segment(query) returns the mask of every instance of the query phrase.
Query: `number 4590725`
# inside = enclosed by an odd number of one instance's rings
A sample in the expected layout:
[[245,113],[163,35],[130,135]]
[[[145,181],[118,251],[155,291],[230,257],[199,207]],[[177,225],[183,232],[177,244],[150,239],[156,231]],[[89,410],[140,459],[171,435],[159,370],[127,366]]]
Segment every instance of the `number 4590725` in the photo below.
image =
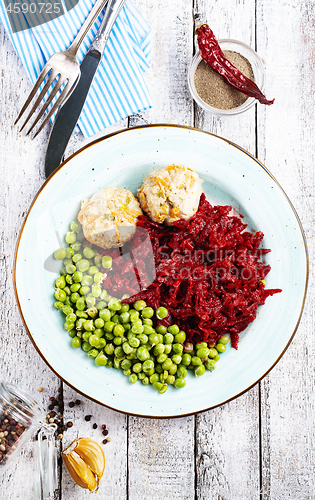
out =
[[41,2],[25,3],[16,2],[12,3],[9,3],[6,8],[7,12],[11,14],[15,13],[16,14],[22,13],[25,14],[58,14],[61,12],[60,3]]

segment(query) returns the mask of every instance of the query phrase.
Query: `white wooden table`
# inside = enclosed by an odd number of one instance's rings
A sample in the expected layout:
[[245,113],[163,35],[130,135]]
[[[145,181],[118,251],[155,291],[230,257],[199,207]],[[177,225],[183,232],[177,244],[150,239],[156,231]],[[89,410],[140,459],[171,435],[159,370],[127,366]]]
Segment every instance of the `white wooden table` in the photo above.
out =
[[[314,111],[315,33],[313,27],[314,6],[312,1],[280,0],[216,0],[134,0],[151,25],[153,42],[152,65],[146,76],[154,104],[152,109],[117,124],[103,133],[147,123],[176,123],[198,127],[229,139],[243,147],[262,161],[280,183],[293,203],[301,219],[308,240],[310,259],[310,286],[302,320],[290,348],[266,378],[241,397],[214,410],[186,418],[163,420],[145,419],[126,416],[98,405],[80,396],[64,384],[65,418],[74,422],[74,426],[66,433],[62,444],[64,448],[75,436],[85,435],[99,439],[100,431],[84,420],[84,415],[92,413],[94,422],[106,423],[112,441],[106,445],[106,472],[97,498],[104,500],[206,500],[309,500],[315,498],[314,381],[315,354],[314,341],[314,207],[314,146],[315,142]],[[35,395],[46,405],[50,395],[56,395],[61,383],[36,352],[27,335],[18,311],[13,292],[12,273],[15,244],[23,220],[34,196],[44,181],[43,163],[48,129],[34,141],[20,136],[12,124],[31,87],[26,74],[2,26],[0,26],[0,66],[1,70],[0,105],[1,168],[0,303],[1,356],[0,379],[9,380]],[[267,70],[266,93],[269,99],[275,97],[275,104],[269,108],[259,105],[240,116],[217,118],[203,112],[191,99],[187,83],[188,64],[195,50],[194,29],[199,21],[209,23],[218,38],[234,38],[251,45],[264,60]],[[34,463],[32,446],[28,445],[11,468],[0,472],[0,498],[4,500],[34,500]],[[88,497],[88,492],[76,486],[64,468],[60,470],[60,489],[55,499],[80,500]],[[87,143],[81,136],[72,138],[66,153],[66,157]],[[78,397],[83,403],[73,411],[67,404]],[[36,391],[39,385],[45,389],[41,394]]]

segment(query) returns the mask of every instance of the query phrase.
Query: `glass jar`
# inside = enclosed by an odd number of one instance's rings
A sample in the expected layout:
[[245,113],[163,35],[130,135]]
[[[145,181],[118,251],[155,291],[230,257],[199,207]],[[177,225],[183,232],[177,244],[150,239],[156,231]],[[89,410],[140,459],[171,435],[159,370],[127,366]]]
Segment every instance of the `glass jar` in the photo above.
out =
[[13,384],[1,382],[0,387],[0,466],[6,465],[8,461],[31,437],[40,426],[45,423],[45,415],[39,408],[36,402],[25,393]]
[[12,384],[4,382],[0,382],[0,466],[6,466],[13,456],[16,457],[17,453],[28,440],[36,433],[36,438],[34,454],[35,458],[35,494],[36,500],[41,499],[50,498],[57,487],[57,452],[54,434],[57,427],[56,424],[47,424],[44,411],[40,409],[36,401],[16,386]]

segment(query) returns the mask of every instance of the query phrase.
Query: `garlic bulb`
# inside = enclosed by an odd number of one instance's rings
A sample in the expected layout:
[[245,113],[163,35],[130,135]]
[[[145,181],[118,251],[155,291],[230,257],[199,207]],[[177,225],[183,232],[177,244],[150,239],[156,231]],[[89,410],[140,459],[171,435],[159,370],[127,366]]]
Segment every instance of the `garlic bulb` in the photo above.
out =
[[100,480],[104,472],[105,466],[105,456],[102,449],[98,443],[88,438],[78,438],[73,441],[62,453],[63,460],[71,476],[77,484],[83,488],[87,488],[93,492],[98,490]]

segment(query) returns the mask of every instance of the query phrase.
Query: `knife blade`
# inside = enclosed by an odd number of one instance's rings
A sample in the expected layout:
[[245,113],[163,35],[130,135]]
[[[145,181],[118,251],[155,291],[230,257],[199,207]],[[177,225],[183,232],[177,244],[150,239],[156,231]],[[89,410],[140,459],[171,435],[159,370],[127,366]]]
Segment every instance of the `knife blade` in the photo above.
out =
[[110,33],[118,15],[126,0],[108,0],[105,14],[97,34],[89,50],[80,65],[81,75],[79,82],[71,96],[59,110],[57,114],[49,136],[45,157],[45,174],[47,178],[59,165],[72,133],[77,123],[86,99],[89,90],[106,46]]

